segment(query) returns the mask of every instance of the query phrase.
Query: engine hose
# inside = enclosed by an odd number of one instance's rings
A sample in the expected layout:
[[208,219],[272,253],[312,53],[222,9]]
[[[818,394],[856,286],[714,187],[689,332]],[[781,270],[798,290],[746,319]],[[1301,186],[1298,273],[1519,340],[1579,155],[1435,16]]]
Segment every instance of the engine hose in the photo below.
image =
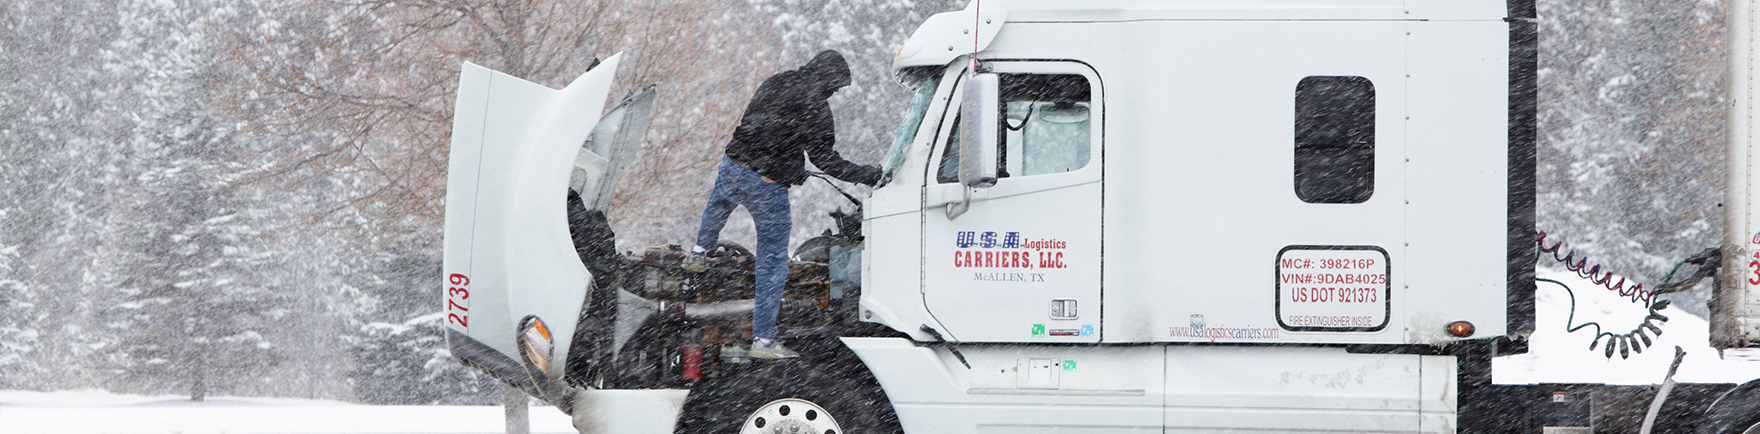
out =
[[1573,325],[1576,308],[1576,301],[1574,293],[1567,284],[1551,279],[1539,278],[1535,281],[1553,283],[1565,289],[1571,298],[1571,307],[1566,323],[1566,333],[1572,333],[1587,327],[1594,327],[1597,333],[1587,350],[1594,351],[1598,345],[1602,345],[1605,337],[1604,356],[1610,359],[1617,349],[1622,359],[1628,358],[1632,352],[1642,353],[1645,348],[1655,345],[1650,335],[1660,336],[1662,330],[1659,323],[1668,322],[1668,317],[1658,312],[1667,308],[1669,300],[1659,300],[1654,303],[1647,303],[1648,314],[1640,324],[1629,332],[1618,334],[1605,331],[1599,323],[1591,321]]

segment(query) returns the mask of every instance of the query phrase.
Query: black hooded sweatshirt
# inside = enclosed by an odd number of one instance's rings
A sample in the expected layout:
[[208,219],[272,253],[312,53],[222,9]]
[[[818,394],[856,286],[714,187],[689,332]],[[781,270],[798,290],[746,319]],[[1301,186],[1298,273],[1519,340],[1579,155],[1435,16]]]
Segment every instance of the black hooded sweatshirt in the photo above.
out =
[[827,49],[801,68],[776,74],[765,80],[752,98],[725,151],[727,156],[758,174],[785,185],[800,185],[807,179],[802,153],[819,168],[832,176],[845,181],[873,185],[881,179],[881,171],[877,167],[856,164],[843,159],[834,149],[835,131],[833,115],[826,99],[850,82],[850,73],[842,55]]

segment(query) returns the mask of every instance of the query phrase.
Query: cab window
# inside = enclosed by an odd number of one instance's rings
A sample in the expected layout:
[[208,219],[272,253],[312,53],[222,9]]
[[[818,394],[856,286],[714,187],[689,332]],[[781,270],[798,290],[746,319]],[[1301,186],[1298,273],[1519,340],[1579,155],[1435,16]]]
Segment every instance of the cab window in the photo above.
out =
[[953,183],[958,182],[960,119],[956,113],[953,118],[949,136],[947,137],[942,160],[936,176],[938,183]]
[[[1085,167],[1091,158],[1091,91],[1089,81],[1081,75],[1067,74],[1000,74],[999,88],[1002,119],[998,120],[996,127],[1002,135],[998,177],[1003,178],[1070,172]],[[955,183],[958,177],[958,119],[956,114],[936,178],[939,183]]]
[[999,177],[1027,176],[1067,172],[1083,168],[1090,160],[1090,88],[1087,79],[1081,75],[1003,74],[1000,78],[1000,93],[1004,116],[1003,161]]

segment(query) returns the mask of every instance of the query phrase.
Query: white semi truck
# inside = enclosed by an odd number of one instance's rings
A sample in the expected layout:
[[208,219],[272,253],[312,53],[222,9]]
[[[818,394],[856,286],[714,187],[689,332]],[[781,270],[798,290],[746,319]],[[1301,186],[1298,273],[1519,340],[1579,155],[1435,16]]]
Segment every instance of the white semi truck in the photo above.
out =
[[[1580,426],[1558,417],[1511,417],[1524,409],[1546,414],[1594,385],[1497,386],[1490,383],[1490,358],[1523,352],[1534,323],[1536,22],[1532,0],[989,1],[929,18],[900,49],[892,67],[916,92],[884,167],[886,178],[852,214],[834,213],[839,232],[809,241],[798,250],[783,311],[785,338],[809,355],[798,360],[748,361],[737,343],[749,338],[750,254],[725,244],[705,272],[683,270],[677,246],[617,255],[602,210],[642,135],[652,89],[601,112],[621,56],[611,56],[559,91],[468,64],[462,73],[454,119],[447,201],[444,274],[449,346],[459,359],[570,413],[582,432],[1279,432],[1539,432],[1541,426]],[[1760,279],[1750,279],[1757,225],[1736,211],[1717,292],[1713,342],[1726,349],[1760,344]],[[1686,387],[1711,398],[1679,403],[1663,420],[1709,432],[1742,432],[1760,422],[1760,384]],[[1760,203],[1747,202],[1748,143],[1733,142],[1730,210],[1752,213]],[[1622,344],[1641,351],[1651,333],[1635,330]],[[1742,105],[1731,114],[1732,132],[1749,125]],[[1737,70],[1753,59],[1731,55]],[[1732,41],[1752,35],[1732,28]]]

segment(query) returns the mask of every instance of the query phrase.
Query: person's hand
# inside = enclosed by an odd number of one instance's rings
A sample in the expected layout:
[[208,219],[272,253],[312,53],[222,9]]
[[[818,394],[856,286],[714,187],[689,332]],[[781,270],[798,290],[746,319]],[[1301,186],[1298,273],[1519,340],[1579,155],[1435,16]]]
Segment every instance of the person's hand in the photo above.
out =
[[875,187],[883,183],[885,174],[878,166],[868,165],[863,165],[863,171],[872,174],[866,177],[861,184],[865,184],[871,187]]

